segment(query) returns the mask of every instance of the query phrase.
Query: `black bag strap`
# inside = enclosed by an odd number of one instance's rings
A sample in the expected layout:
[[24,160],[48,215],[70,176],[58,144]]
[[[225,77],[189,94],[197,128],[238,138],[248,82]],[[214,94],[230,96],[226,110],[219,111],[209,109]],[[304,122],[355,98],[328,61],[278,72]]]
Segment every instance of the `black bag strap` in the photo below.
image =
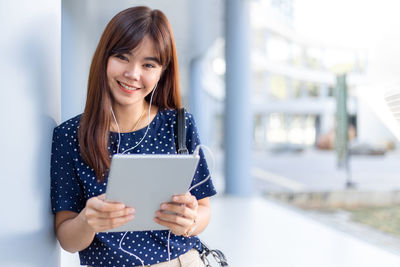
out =
[[208,258],[207,257],[211,254],[216,262],[217,262],[219,266],[224,267],[229,267],[227,260],[223,252],[221,251],[216,249],[212,249],[207,246],[204,242],[200,240],[202,248],[202,252],[201,252],[200,256],[203,262],[206,266],[207,267],[211,267],[211,264]]
[[185,120],[186,122],[185,115],[185,109],[183,108],[181,108],[177,110],[177,115],[176,113],[177,119],[176,121],[177,125],[177,150],[178,154],[187,154],[189,153],[187,148],[186,145],[186,135]]
[[[189,154],[188,150],[186,146],[186,133],[185,120],[186,122],[185,114],[185,110],[186,109],[182,108],[177,110],[176,118],[177,128],[176,126],[177,134],[177,150],[178,154]],[[202,248],[202,251],[200,255],[201,258],[206,267],[211,267],[209,260],[206,258],[211,254],[220,267],[229,267],[225,256],[220,250],[214,249],[210,249],[204,242],[200,240]]]

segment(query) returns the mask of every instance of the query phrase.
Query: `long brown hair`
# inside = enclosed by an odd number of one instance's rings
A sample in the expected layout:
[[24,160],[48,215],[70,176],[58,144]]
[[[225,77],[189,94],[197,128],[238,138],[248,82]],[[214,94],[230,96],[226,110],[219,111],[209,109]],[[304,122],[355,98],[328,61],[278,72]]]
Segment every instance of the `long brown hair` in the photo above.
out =
[[[114,55],[128,52],[135,48],[142,41],[145,36],[149,36],[154,42],[163,71],[154,94],[152,102],[160,108],[176,109],[181,107],[178,65],[175,43],[173,35],[168,19],[160,10],[153,10],[144,6],[125,9],[113,17],[106,27],[102,35],[93,57],[89,74],[87,96],[85,108],[79,124],[78,136],[81,156],[88,165],[93,168],[98,180],[102,181],[108,172],[110,165],[110,155],[108,149],[109,131],[112,117],[111,112],[112,99],[106,73],[108,58]],[[145,99],[150,102],[150,94]]]

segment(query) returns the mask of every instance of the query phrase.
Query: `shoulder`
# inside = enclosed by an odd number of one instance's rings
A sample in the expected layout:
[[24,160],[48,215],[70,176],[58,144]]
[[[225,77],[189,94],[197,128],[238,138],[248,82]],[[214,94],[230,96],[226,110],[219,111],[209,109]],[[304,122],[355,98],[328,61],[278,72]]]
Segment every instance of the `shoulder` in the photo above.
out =
[[174,118],[176,116],[177,112],[175,109],[171,109],[165,108],[164,109],[160,108],[158,113],[161,118]]
[[185,114],[186,121],[187,119],[189,122],[194,124],[195,123],[193,114],[189,112],[186,111]]
[[60,141],[63,140],[71,140],[76,141],[78,133],[79,124],[82,114],[80,114],[76,116],[65,121],[59,125],[54,128],[53,137],[54,141],[61,139]]
[[[175,109],[170,109],[164,108],[166,109],[160,109],[159,111],[159,115],[161,119],[167,121],[172,121],[174,125],[175,123],[175,122],[177,114],[177,110]],[[189,112],[185,109],[185,118],[188,124],[189,123],[190,125],[194,124],[194,118],[193,114]]]
[[78,129],[79,128],[79,124],[82,114],[80,114],[63,122],[53,129],[57,132],[70,132]]

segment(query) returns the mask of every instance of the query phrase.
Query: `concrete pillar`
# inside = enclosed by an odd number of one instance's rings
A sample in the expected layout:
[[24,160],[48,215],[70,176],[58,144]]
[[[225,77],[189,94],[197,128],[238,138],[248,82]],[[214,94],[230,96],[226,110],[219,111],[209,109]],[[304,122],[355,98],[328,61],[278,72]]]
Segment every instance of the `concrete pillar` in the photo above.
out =
[[209,128],[211,127],[210,118],[213,114],[208,108],[209,102],[205,90],[204,91],[202,80],[204,76],[202,69],[202,59],[196,58],[191,60],[190,71],[190,92],[189,96],[190,100],[190,112],[192,112],[195,117],[197,127],[200,134],[201,140],[203,144],[209,146],[210,144]]
[[60,64],[61,6],[60,1],[44,0],[32,1],[24,0],[0,1],[0,70],[2,78],[0,94],[0,119],[1,131],[0,146],[2,150],[0,157],[0,200],[1,204],[0,241],[0,266],[27,267],[56,267],[60,265],[60,250],[54,233],[54,217],[51,212],[50,203],[50,160],[53,129],[60,120]]
[[251,51],[250,42],[251,31],[249,17],[250,1],[246,0],[225,0],[226,21],[225,24],[226,44],[225,48],[226,58],[226,92],[224,133],[225,141],[225,164],[226,186],[226,193],[233,195],[248,196],[252,194],[253,188],[251,172],[251,158],[252,134],[253,128],[252,124],[251,95],[252,90],[251,77],[250,52]]
[[71,0],[67,1],[62,1],[62,16],[61,55],[62,59],[61,72],[61,83],[62,93],[61,102],[62,113],[61,117],[63,122],[83,112],[86,100],[87,86],[90,64],[91,60],[87,60],[94,55],[89,52],[87,38],[89,23],[90,19],[87,13],[87,6],[90,2],[82,3],[77,0]]
[[211,70],[204,68],[206,54],[215,41],[222,33],[220,20],[222,8],[219,0],[204,0],[200,1],[190,1],[189,8],[190,27],[188,31],[189,35],[188,45],[190,45],[190,51],[185,56],[190,58],[190,73],[189,77],[190,81],[189,102],[189,111],[194,114],[202,143],[209,146],[213,144],[216,135],[213,128],[215,117],[215,111],[212,106],[212,100],[206,91],[203,82],[206,76],[206,72]]

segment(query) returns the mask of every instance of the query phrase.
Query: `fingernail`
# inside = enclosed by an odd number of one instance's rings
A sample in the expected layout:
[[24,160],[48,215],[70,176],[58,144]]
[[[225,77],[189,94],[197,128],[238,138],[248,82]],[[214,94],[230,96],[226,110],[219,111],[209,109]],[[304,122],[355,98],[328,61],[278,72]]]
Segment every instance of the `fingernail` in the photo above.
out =
[[178,196],[174,196],[173,199],[173,201],[178,201],[179,199],[179,197]]
[[132,214],[136,211],[135,210],[134,208],[130,208],[128,211],[128,213]]
[[166,209],[167,207],[167,205],[166,204],[162,204],[161,207],[162,209]]

